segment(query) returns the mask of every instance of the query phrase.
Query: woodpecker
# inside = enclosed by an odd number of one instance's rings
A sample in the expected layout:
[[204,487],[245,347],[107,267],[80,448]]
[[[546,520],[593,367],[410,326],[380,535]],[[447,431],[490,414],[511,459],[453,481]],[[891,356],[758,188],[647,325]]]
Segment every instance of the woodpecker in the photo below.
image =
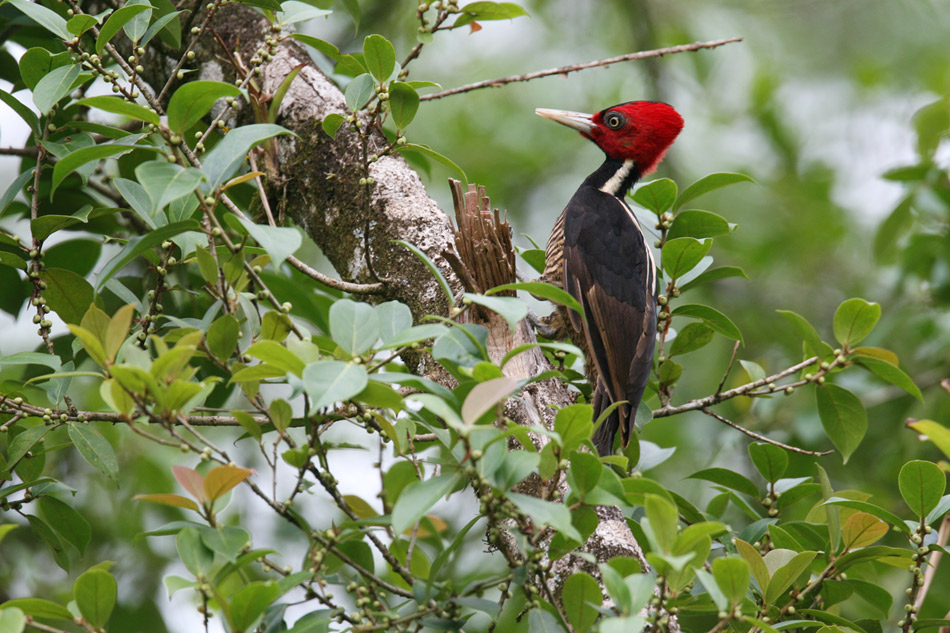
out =
[[639,178],[653,171],[682,129],[684,120],[671,106],[660,102],[634,101],[609,107],[592,115],[561,110],[537,109],[536,114],[577,130],[584,137],[594,142],[606,155],[604,163],[585,179],[557,220],[547,243],[545,269],[542,279],[569,292],[584,308],[583,318],[576,311],[560,308],[546,325],[555,338],[569,337],[586,352],[588,378],[592,387],[595,420],[613,403],[623,401],[596,431],[592,441],[601,455],[611,454],[617,429],[621,429],[624,448],[630,441],[633,419],[651,372],[657,325],[655,263],[643,232],[624,197]]

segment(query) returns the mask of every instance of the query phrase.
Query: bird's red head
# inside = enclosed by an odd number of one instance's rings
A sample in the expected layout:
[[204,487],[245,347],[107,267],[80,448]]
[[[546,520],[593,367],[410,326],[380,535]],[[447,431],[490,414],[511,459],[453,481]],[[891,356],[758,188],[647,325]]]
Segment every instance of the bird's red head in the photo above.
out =
[[601,148],[610,159],[621,160],[633,159],[640,174],[645,175],[653,171],[683,128],[683,118],[670,106],[662,102],[632,101],[607,108],[592,115],[558,110],[538,109],[537,114],[576,129],[585,137],[591,140]]

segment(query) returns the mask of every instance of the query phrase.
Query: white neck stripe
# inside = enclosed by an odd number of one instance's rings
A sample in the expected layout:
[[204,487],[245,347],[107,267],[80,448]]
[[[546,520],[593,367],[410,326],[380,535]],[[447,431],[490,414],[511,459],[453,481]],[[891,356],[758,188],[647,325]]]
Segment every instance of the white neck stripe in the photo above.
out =
[[626,159],[617,171],[600,189],[601,192],[607,193],[616,197],[624,181],[629,175],[634,165],[633,159]]

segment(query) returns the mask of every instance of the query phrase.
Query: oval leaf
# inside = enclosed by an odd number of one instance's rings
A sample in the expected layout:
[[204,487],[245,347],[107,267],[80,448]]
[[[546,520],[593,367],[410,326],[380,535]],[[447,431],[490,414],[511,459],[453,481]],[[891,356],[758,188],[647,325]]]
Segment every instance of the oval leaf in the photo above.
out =
[[824,429],[829,438],[842,455],[845,463],[864,437],[867,430],[867,413],[859,399],[851,392],[837,385],[829,383],[816,388],[816,398],[819,415]]
[[302,380],[304,388],[311,399],[310,406],[311,410],[316,410],[328,406],[334,402],[346,400],[360,393],[366,386],[368,382],[368,377],[365,369],[361,366],[333,360],[324,360],[312,363],[306,367],[303,373]]
[[868,302],[860,298],[853,298],[843,302],[836,311],[834,318],[834,334],[839,343],[850,346],[858,343],[869,334],[881,316],[881,308],[879,304]]
[[937,465],[930,462],[919,460],[914,460],[907,463],[902,467],[898,478],[899,488],[904,501],[917,517],[923,518],[939,503],[944,493],[946,485],[946,476]]
[[367,351],[376,343],[379,333],[378,315],[371,305],[346,299],[336,301],[331,307],[329,313],[330,336],[349,356],[357,356]]
[[691,270],[700,262],[712,246],[712,240],[708,239],[702,242],[690,237],[683,237],[670,240],[662,247],[662,265],[666,274],[675,280]]
[[205,80],[200,80],[187,83],[178,88],[171,97],[167,111],[169,128],[179,134],[183,134],[209,112],[218,99],[226,97],[236,97],[241,95],[241,90],[232,84],[217,81]]
[[103,628],[112,613],[115,603],[117,592],[117,584],[113,576],[105,570],[98,568],[93,568],[79,576],[74,585],[74,598],[79,611],[88,623],[97,630]]
[[382,35],[375,34],[365,37],[363,51],[364,63],[372,75],[380,82],[385,82],[392,74],[395,68],[396,56],[393,45]]

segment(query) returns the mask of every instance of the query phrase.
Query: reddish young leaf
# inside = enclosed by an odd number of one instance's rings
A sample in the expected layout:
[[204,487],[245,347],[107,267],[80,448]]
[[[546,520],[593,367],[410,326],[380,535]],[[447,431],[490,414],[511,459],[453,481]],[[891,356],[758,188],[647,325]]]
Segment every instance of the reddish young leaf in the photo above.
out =
[[172,470],[176,479],[182,487],[201,503],[208,501],[208,497],[205,493],[205,484],[204,479],[196,470],[183,466],[173,466]]

